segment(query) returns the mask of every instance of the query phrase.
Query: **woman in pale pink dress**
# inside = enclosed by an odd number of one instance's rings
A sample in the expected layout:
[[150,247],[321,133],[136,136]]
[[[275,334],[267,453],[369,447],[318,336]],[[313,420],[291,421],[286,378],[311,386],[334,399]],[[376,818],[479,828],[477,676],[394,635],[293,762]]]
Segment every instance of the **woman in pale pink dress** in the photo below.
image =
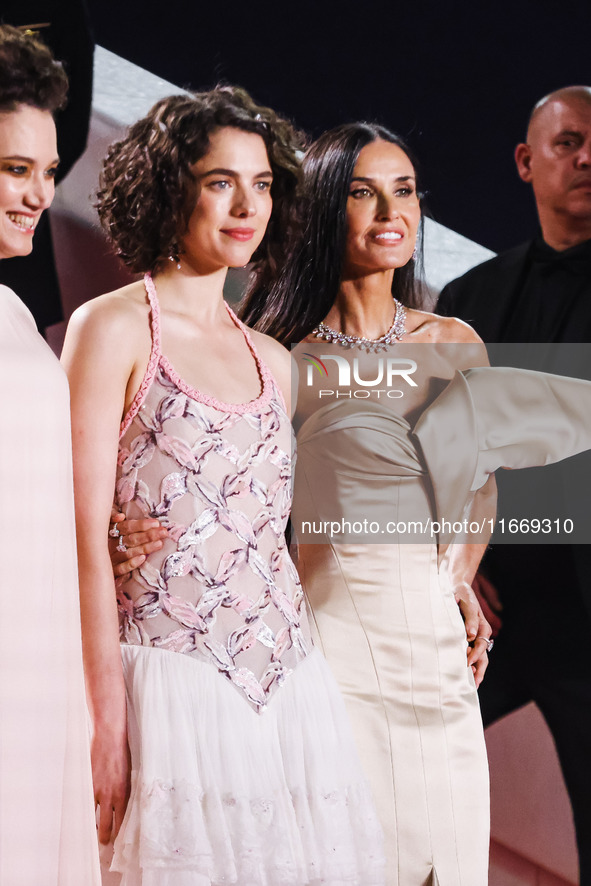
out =
[[[0,629],[0,886],[96,886],[99,878],[82,667],[73,502],[68,384],[56,358],[38,333],[29,310],[9,288],[0,285],[0,401],[3,421],[0,436],[0,588],[2,596]],[[58,160],[53,113],[64,104],[68,80],[47,49],[35,40],[8,26],[0,28],[0,258],[26,255],[31,251],[34,231],[41,214],[51,203]]]
[[[99,214],[122,259],[145,278],[84,305],[72,318],[63,353],[71,384],[85,663],[94,728],[93,775],[100,812],[99,836],[104,843],[116,836],[111,871],[120,873],[122,886],[353,886],[380,886],[383,882],[382,838],[370,794],[359,765],[341,697],[322,656],[312,646],[303,593],[283,539],[291,498],[290,355],[265,335],[249,332],[223,303],[223,286],[228,267],[246,265],[254,254],[259,275],[270,274],[280,261],[293,220],[299,172],[294,131],[270,109],[256,105],[244,91],[229,87],[161,100],[108,154],[99,195]],[[106,541],[113,495],[127,517],[156,517],[169,532],[164,542],[115,592]]]

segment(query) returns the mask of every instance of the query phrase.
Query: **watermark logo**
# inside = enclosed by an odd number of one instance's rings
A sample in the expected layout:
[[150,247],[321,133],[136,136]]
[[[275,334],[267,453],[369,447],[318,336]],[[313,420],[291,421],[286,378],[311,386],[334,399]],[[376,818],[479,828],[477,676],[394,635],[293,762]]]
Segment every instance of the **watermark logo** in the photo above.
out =
[[321,377],[328,377],[328,372],[327,368],[320,358],[315,357],[315,355],[307,353],[303,354],[305,364],[308,364],[307,369],[307,385],[312,387],[313,381],[313,370],[317,369]]
[[396,399],[404,396],[404,391],[393,386],[402,382],[411,387],[418,387],[417,382],[411,377],[417,370],[417,363],[412,359],[381,357],[372,362],[372,369],[370,375],[361,370],[359,358],[355,356],[351,361],[345,356],[330,354],[313,355],[305,352],[304,361],[307,365],[306,383],[308,387],[315,387],[316,371],[322,380],[330,375],[324,361],[333,361],[337,369],[337,386],[339,390],[319,390],[318,394],[319,398],[329,397],[367,399],[373,394],[378,397],[382,395]]

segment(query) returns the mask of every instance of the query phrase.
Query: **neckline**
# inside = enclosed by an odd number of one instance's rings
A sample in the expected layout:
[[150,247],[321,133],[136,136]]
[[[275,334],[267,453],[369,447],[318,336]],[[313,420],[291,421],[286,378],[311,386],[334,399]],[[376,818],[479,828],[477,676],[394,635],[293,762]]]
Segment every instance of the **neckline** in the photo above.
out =
[[567,261],[571,258],[582,259],[582,260],[591,261],[591,239],[586,240],[572,246],[564,250],[556,250],[544,241],[541,232],[533,242],[531,248],[534,258],[537,256],[548,260],[563,261]]
[[156,357],[158,363],[164,370],[169,379],[185,394],[196,401],[210,406],[224,412],[243,414],[253,413],[268,405],[272,395],[273,385],[270,370],[260,356],[245,325],[240,321],[228,304],[224,301],[225,307],[234,325],[241,331],[256,365],[261,385],[260,394],[255,398],[246,402],[236,403],[225,402],[192,386],[176,372],[173,365],[166,356],[162,354],[161,345],[160,310],[156,287],[150,273],[144,275],[144,284],[150,305],[152,317],[152,353],[150,361],[152,364],[152,356]]

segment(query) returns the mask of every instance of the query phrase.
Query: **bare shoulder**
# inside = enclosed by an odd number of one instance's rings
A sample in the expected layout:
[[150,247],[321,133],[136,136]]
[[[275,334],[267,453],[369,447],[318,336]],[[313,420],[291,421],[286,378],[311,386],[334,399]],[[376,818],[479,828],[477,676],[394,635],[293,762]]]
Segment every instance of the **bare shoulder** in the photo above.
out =
[[407,311],[407,326],[409,330],[406,340],[413,340],[428,341],[436,343],[457,343],[482,344],[482,340],[470,325],[461,320],[451,317],[444,317],[428,312],[411,309]]
[[292,375],[294,371],[294,364],[288,349],[272,338],[255,330],[250,330],[253,341],[260,355],[269,368],[282,393],[289,410],[292,399]]
[[[421,343],[425,342],[443,346],[440,351],[447,361],[456,369],[465,369],[488,365],[489,361],[486,347],[482,340],[471,326],[463,321],[456,318],[449,318],[425,312],[412,310],[408,312],[409,325],[409,332],[404,341]],[[451,345],[461,345],[461,347],[450,348]]]
[[278,375],[285,372],[289,373],[291,364],[290,354],[286,347],[267,335],[253,330],[249,330],[256,348],[273,373]]
[[125,287],[90,300],[79,307],[69,321],[62,353],[62,362],[68,373],[76,371],[81,363],[98,366],[109,365],[115,374],[117,366],[123,374],[130,373],[137,362],[145,362],[150,346],[149,310],[142,283],[134,283]]
[[99,296],[84,303],[73,313],[69,325],[80,332],[90,331],[94,334],[101,333],[123,337],[132,333],[134,327],[148,316],[148,308],[142,283],[136,282],[109,293]]
[[110,327],[117,326],[123,321],[127,320],[133,322],[147,315],[148,309],[142,284],[133,283],[114,291],[94,298],[86,302],[74,311],[70,322],[80,326],[90,325],[95,326],[105,325]]

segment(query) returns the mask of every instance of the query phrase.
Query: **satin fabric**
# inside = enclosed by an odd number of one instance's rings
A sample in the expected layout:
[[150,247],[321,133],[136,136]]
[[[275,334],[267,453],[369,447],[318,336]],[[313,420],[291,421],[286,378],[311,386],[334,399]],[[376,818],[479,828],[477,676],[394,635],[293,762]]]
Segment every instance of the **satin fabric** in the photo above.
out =
[[[488,776],[484,740],[474,680],[466,664],[465,629],[450,585],[438,569],[437,546],[433,543],[299,544],[298,565],[317,631],[316,639],[335,674],[347,706],[361,758],[370,782],[386,838],[388,885],[417,886],[433,882],[434,868],[442,886],[465,884],[484,886],[487,878],[488,824]],[[369,516],[384,519],[424,520],[434,516],[432,489],[423,458],[406,421],[378,404],[361,408],[347,400],[318,411],[299,431],[293,519],[297,531],[302,519]]]
[[98,886],[100,881],[90,768],[88,725],[83,682],[75,539],[68,384],[58,361],[38,333],[32,315],[12,291],[0,285],[0,405],[3,431],[0,435],[0,581],[1,596],[0,641],[0,885],[9,886]]
[[[471,672],[466,663],[466,635],[449,578],[455,543],[467,540],[452,529],[406,544],[399,534],[393,543],[350,543],[302,544],[301,522],[346,519],[410,520],[458,520],[494,516],[495,496],[488,477],[499,466],[514,468],[546,464],[591,447],[591,385],[587,382],[520,370],[485,367],[456,373],[443,391],[424,411],[414,427],[385,405],[336,401],[317,410],[299,431],[293,521],[298,538],[298,564],[320,645],[344,694],[364,767],[371,783],[386,836],[389,886],[487,886],[489,809],[487,761],[477,695]],[[488,525],[477,540],[486,542]]]

